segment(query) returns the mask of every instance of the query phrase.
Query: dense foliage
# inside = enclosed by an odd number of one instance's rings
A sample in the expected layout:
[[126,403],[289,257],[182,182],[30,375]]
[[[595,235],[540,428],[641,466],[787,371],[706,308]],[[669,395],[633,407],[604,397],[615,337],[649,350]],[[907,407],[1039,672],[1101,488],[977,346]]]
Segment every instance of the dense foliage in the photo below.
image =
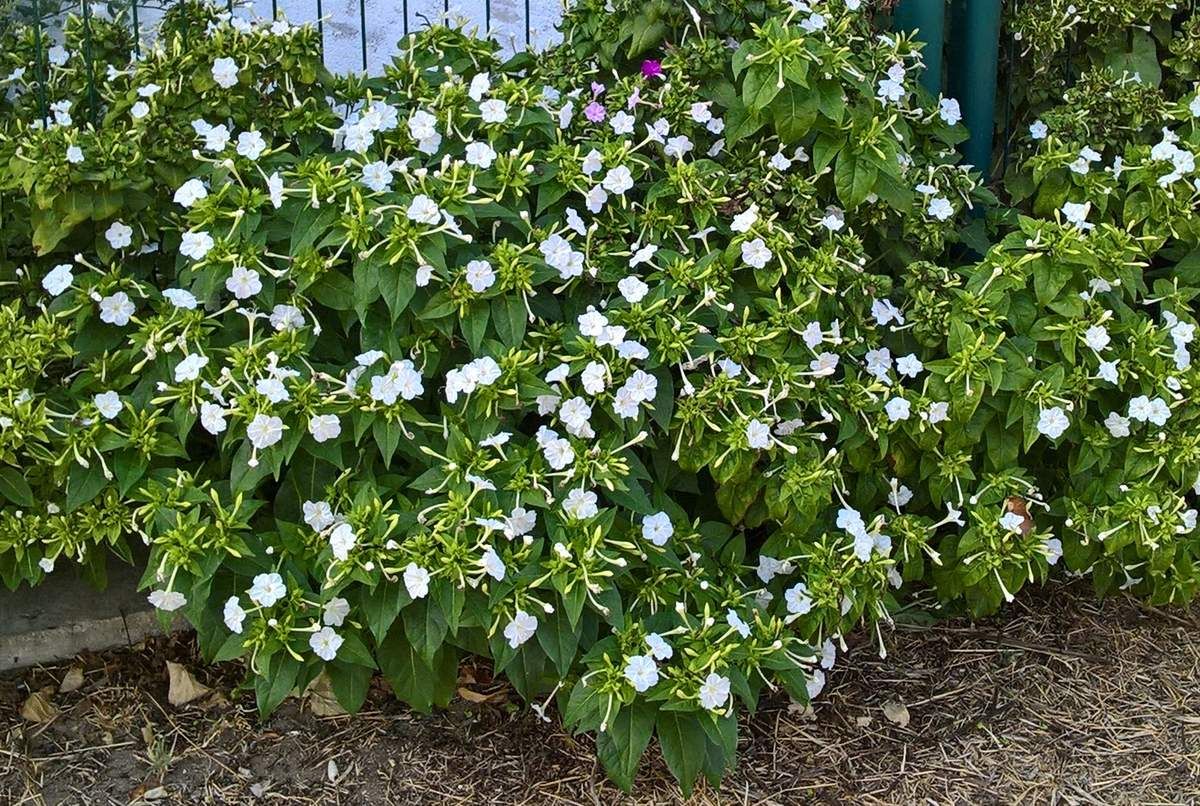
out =
[[49,80],[33,82],[34,32],[17,27],[0,46],[0,279],[5,287],[0,319],[0,576],[12,587],[73,563],[100,581],[108,548],[129,559],[133,540],[150,546],[144,582],[156,608],[187,617],[209,659],[244,658],[263,714],[323,672],[348,710],[359,707],[376,668],[417,709],[448,702],[463,653],[487,655],[530,702],[554,696],[569,726],[594,732],[605,769],[626,787],[653,735],[686,791],[701,773],[716,780],[734,760],[738,711],[777,687],[803,702],[820,691],[844,633],[932,605],[986,614],[1060,561],[1104,592],[1123,586],[1162,604],[1195,595],[1200,434],[1191,354],[1200,263],[1195,162],[1200,116],[1192,63],[1178,53],[1158,74],[1112,80],[1158,100],[1114,104],[1115,122],[1093,141],[1068,110],[1098,103],[1082,80],[1066,99],[1023,98],[1031,116],[1001,203],[957,163],[959,105],[919,89],[920,49],[852,0],[684,4],[586,0],[564,22],[565,44],[544,56],[502,60],[494,45],[442,27],[413,36],[380,78],[334,78],[323,71],[316,31],[282,22],[254,24],[190,1],[169,11],[156,44],[134,60],[124,20],[96,20],[93,62],[82,58],[77,20],[49,56]]

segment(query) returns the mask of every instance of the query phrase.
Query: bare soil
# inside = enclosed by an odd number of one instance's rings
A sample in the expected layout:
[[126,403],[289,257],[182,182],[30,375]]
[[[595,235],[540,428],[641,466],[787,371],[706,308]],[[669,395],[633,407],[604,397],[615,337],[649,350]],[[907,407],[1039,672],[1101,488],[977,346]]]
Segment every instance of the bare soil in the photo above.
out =
[[[863,636],[832,672],[828,689],[812,711],[772,698],[743,723],[739,765],[718,790],[701,785],[693,803],[1194,803],[1200,801],[1200,608],[1157,611],[1123,597],[1096,603],[1085,590],[1056,586],[1010,606],[1000,618],[983,622],[949,621],[926,627],[900,626],[884,635],[888,657],[880,659],[874,636]],[[242,674],[236,665],[200,666],[188,635],[176,635],[62,664],[0,675],[0,804],[255,803],[302,804],[517,803],[674,803],[681,798],[653,747],[643,761],[633,798],[620,793],[597,766],[590,738],[566,735],[555,718],[544,722],[481,666],[463,665],[459,697],[446,712],[420,716],[397,704],[379,682],[361,714],[320,716],[327,701],[318,695],[290,700],[264,724],[257,719],[250,694],[236,690]],[[184,706],[169,705],[167,660],[183,664],[212,692]],[[83,669],[82,685],[70,692],[58,690],[73,666]]]

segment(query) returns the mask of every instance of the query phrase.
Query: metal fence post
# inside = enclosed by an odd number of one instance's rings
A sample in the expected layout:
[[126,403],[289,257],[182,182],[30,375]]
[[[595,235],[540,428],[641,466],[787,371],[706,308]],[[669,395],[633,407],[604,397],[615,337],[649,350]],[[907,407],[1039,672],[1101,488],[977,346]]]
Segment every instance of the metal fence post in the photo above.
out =
[[943,61],[945,30],[946,0],[902,0],[893,11],[893,25],[896,30],[918,33],[918,39],[926,45],[922,52],[926,68],[920,79],[920,83],[934,96],[940,95],[942,89]]
[[999,36],[1001,21],[1001,0],[954,0],[952,8],[950,62],[950,85],[953,96],[960,100],[964,122],[969,131],[969,138],[963,146],[964,159],[979,171],[986,181],[990,176],[995,119],[999,57]]

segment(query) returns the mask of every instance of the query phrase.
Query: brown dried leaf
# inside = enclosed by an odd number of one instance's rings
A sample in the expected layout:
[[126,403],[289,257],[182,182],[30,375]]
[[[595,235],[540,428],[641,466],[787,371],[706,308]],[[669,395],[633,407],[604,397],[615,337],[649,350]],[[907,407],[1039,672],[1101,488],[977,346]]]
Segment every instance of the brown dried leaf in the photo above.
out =
[[910,716],[907,708],[902,702],[892,700],[885,703],[882,708],[885,717],[891,722],[903,728],[909,724]]
[[58,716],[59,711],[51,699],[55,687],[49,686],[30,694],[23,704],[20,712],[22,717],[28,721],[42,724],[49,723]]
[[75,691],[82,687],[84,680],[84,675],[83,668],[79,666],[71,666],[63,678],[57,690],[61,693],[67,693]]
[[311,712],[317,716],[336,716],[345,715],[347,712],[337,700],[332,688],[330,679],[324,671],[308,685],[305,691],[305,698]]
[[166,661],[169,678],[168,700],[171,705],[181,706],[203,697],[210,692],[209,688],[199,683],[187,668],[180,664],[170,661]]

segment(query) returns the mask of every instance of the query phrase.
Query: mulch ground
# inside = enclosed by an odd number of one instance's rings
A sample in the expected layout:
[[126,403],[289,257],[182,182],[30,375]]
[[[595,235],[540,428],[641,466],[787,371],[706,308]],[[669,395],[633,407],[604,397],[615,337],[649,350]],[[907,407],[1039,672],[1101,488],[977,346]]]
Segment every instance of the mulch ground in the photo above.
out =
[[[743,724],[739,765],[718,790],[701,785],[694,803],[1194,803],[1200,801],[1200,607],[1159,612],[1122,597],[1098,603],[1076,588],[1056,587],[1013,604],[1003,618],[975,623],[949,621],[926,627],[898,627],[886,635],[887,658],[865,637],[838,665],[814,711],[771,699]],[[83,656],[70,663],[0,676],[0,804],[210,803],[214,804],[601,803],[672,803],[679,794],[653,748],[643,761],[633,798],[624,796],[604,779],[588,737],[572,737],[515,701],[502,683],[487,683],[486,669],[463,668],[460,697],[446,711],[423,717],[396,704],[381,685],[358,716],[321,715],[326,700],[319,694],[289,701],[265,723],[258,722],[250,695],[234,690],[241,676],[237,666],[199,667],[190,638],[181,634],[123,650]],[[169,705],[167,660],[185,665],[212,692],[183,707]]]

